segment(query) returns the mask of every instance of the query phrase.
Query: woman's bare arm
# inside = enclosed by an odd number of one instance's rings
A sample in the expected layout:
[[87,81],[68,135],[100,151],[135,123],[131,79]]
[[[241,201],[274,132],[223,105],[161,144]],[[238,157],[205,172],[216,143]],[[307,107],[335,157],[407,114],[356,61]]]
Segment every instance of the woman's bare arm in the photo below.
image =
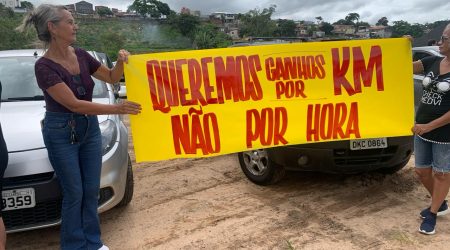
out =
[[137,103],[129,101],[124,101],[120,103],[116,104],[103,104],[86,101],[77,99],[73,93],[70,89],[65,83],[61,82],[51,87],[46,90],[53,99],[74,113],[95,115],[106,114],[136,114],[140,113],[141,105]]
[[102,64],[93,75],[96,78],[111,84],[119,82],[122,77],[124,70],[124,63],[128,63],[128,58],[129,52],[125,50],[121,49],[118,54],[118,58],[116,64],[114,68],[110,69],[103,65]]

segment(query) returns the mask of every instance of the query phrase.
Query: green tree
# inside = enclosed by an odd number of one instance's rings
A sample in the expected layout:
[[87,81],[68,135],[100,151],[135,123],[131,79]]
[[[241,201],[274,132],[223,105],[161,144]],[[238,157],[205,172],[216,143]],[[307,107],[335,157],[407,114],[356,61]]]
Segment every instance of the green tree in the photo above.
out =
[[200,23],[200,19],[196,16],[191,15],[187,14],[181,14],[179,15],[170,15],[168,21],[170,25],[181,33],[181,34],[194,40],[196,30]]
[[175,14],[175,12],[169,8],[168,4],[158,1],[155,1],[155,4],[159,12],[163,15],[167,16]]
[[411,35],[410,33],[411,25],[406,21],[401,20],[399,21],[395,21],[393,22],[392,31],[392,37],[400,37],[404,35]]
[[4,5],[0,3],[0,17],[13,18],[14,16],[14,11],[10,8],[5,7]]
[[341,25],[353,25],[355,24],[347,20],[343,19],[339,19],[339,20],[332,24]]
[[240,16],[241,25],[239,26],[240,30],[240,37],[248,36],[259,37],[272,36],[276,28],[276,23],[270,19],[272,15],[275,11],[277,5],[272,5],[268,8],[264,8],[262,11],[259,9],[254,9],[250,11],[245,14]]
[[425,26],[422,24],[416,23],[412,25],[411,26],[411,32],[410,34],[414,37],[420,37],[424,35]]
[[359,21],[360,17],[361,16],[357,13],[349,13],[345,18],[345,20],[349,23],[354,25]]
[[320,16],[315,17],[316,21],[317,19],[317,24],[319,25],[323,22],[323,18]]
[[284,37],[295,37],[296,35],[296,24],[293,20],[279,19],[277,22],[277,27],[274,33],[275,36]]
[[388,19],[385,17],[383,17],[379,19],[376,24],[378,26],[382,26],[380,25],[384,26],[388,26]]
[[204,49],[215,48],[226,47],[232,44],[232,40],[229,36],[224,33],[219,31],[217,27],[212,24],[207,24],[200,26],[197,30],[195,34],[194,45],[199,49]]
[[401,20],[399,21],[395,21],[393,22],[392,31],[392,37],[401,37],[404,35],[410,35],[414,37],[419,37],[423,35],[424,33],[424,25],[418,24],[417,23],[412,25],[410,24],[406,21]]
[[358,13],[350,13],[345,17],[345,21],[347,21],[347,23],[352,25],[356,27],[354,28],[357,28],[359,19],[360,17]]
[[20,3],[20,7],[23,8],[28,9],[26,10],[30,10],[34,9],[34,5],[31,3],[27,1],[21,1]]
[[333,33],[331,33],[334,29],[333,25],[329,24],[331,23],[326,22],[322,22],[321,27],[320,25],[319,30],[323,31],[326,35],[330,35]]
[[174,13],[169,7],[167,4],[156,0],[134,0],[133,4],[128,7],[128,11],[130,12],[134,11],[138,13],[145,18],[145,17],[150,16],[154,18],[159,18],[163,15],[167,16],[173,13]]
[[110,9],[105,7],[106,8],[101,8],[97,10],[97,14],[102,17],[107,16],[112,16],[113,14],[113,13]]
[[442,25],[450,23],[450,20],[439,20],[441,21],[436,21],[432,23],[426,23],[424,24],[424,28],[430,30]]

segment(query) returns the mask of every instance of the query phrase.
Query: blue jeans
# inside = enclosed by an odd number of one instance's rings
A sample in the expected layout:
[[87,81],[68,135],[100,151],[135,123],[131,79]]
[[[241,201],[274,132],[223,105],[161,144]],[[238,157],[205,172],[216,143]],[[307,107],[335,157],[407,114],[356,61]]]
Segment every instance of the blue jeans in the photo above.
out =
[[97,116],[84,115],[65,113],[46,112],[42,130],[44,141],[48,151],[49,159],[54,169],[60,183],[63,192],[61,227],[61,249],[98,249],[103,245],[100,238],[100,228],[97,210],[102,158],[101,143],[101,136]]

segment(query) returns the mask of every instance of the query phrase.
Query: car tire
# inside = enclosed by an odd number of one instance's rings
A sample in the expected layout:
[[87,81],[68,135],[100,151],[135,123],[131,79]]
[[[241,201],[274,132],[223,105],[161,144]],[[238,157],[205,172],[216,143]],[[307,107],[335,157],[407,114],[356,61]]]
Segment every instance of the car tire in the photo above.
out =
[[117,207],[122,207],[128,205],[131,201],[133,196],[134,190],[134,182],[132,166],[130,157],[128,154],[128,162],[127,171],[126,184],[125,191],[124,195],[122,199],[118,204]]
[[242,170],[248,179],[254,183],[258,185],[267,185],[274,184],[280,181],[285,175],[285,168],[277,164],[270,160],[267,154],[267,150],[261,149],[259,150],[255,150],[242,152],[238,153],[239,162]]

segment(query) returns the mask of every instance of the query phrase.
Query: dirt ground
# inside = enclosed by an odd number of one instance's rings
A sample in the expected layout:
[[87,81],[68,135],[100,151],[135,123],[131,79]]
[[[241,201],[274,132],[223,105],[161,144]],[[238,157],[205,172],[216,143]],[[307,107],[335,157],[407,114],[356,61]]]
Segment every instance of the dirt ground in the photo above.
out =
[[[420,222],[418,212],[428,204],[429,200],[424,188],[414,178],[413,161],[395,175],[367,174],[349,176],[296,172],[289,173],[279,184],[266,187],[258,186],[247,180],[240,168],[235,154],[211,158],[197,159],[180,159],[157,162],[134,164],[135,193],[132,202],[125,208],[115,208],[100,215],[104,243],[112,250],[145,249],[364,249],[449,249],[450,235],[450,215],[438,218],[437,234],[433,236],[420,235],[417,230]],[[59,249],[59,226],[40,230],[8,234],[7,249],[34,250]],[[130,152],[134,163],[134,153]]]

